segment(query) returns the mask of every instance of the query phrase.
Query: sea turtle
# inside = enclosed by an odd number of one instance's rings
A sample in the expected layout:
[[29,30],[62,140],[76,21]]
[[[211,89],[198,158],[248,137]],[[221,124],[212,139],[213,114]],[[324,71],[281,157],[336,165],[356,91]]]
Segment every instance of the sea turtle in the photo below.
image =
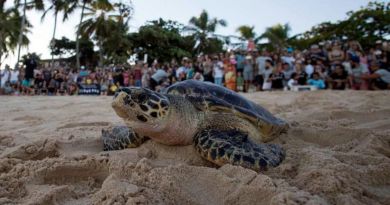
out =
[[167,145],[187,145],[194,144],[196,150],[203,158],[220,166],[228,163],[241,166],[255,170],[264,170],[269,166],[276,167],[284,159],[285,153],[281,146],[276,144],[265,144],[260,142],[268,142],[287,130],[288,124],[284,121],[275,117],[262,107],[246,99],[237,93],[218,85],[192,80],[175,83],[160,93],[144,88],[134,87],[122,88],[115,94],[112,105],[117,115],[125,120],[126,126],[115,127],[110,131],[102,131],[104,150],[115,150],[139,146],[148,138]]

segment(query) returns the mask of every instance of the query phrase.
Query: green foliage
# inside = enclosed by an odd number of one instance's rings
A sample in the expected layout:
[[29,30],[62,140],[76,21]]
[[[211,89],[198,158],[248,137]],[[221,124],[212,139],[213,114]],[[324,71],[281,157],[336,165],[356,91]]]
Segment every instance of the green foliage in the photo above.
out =
[[240,34],[243,39],[247,40],[254,39],[256,35],[254,31],[254,26],[251,27],[246,25],[243,25],[239,27],[238,26],[237,30]]
[[291,39],[291,44],[299,48],[307,47],[312,44],[330,40],[358,40],[363,47],[372,46],[376,40],[382,40],[390,37],[390,3],[380,2],[370,2],[366,7],[362,7],[360,10],[347,12],[348,17],[346,20],[340,21],[334,23],[330,22],[324,22],[314,27],[310,30]]
[[75,46],[76,46],[74,41],[72,41],[65,37],[60,38],[62,39],[54,39],[54,47],[53,45],[51,54],[56,56],[68,54],[73,54],[74,52]]
[[[15,48],[19,45],[19,37],[21,30],[21,25],[22,17],[17,8],[12,8],[8,9],[0,9],[0,37],[1,41],[0,42],[0,63],[3,56],[7,57],[10,52],[14,52]],[[21,45],[29,45],[29,40],[25,33],[28,33],[30,28],[32,27],[30,23],[27,20],[23,32]]]
[[27,59],[34,58],[38,64],[39,64],[39,63],[41,60],[40,55],[36,54],[38,53],[32,52],[34,53],[28,53],[22,56],[21,57],[22,62],[23,62],[27,61]]
[[112,21],[111,23],[113,24],[111,31],[111,35],[107,36],[102,45],[103,50],[105,55],[107,56],[106,63],[126,63],[131,53],[131,49],[132,45],[130,41],[127,37],[127,33],[128,27],[123,24],[119,22]]
[[129,34],[128,38],[131,42],[135,51],[142,57],[146,52],[148,55],[148,59],[150,63],[155,59],[164,62],[168,62],[173,58],[180,59],[183,57],[192,57],[191,53],[194,43],[193,37],[188,36],[184,37],[179,34],[184,26],[174,21],[159,19],[160,20],[151,21],[146,24],[140,28],[138,33],[133,33]]
[[[62,39],[55,39],[54,41],[54,45],[52,54],[56,56],[65,55],[70,56],[68,60],[73,61],[75,60],[76,46],[76,42],[69,39],[65,37],[60,38]],[[80,52],[81,62],[85,65],[89,63],[94,64],[96,64],[96,56],[94,50],[94,43],[90,40],[87,38],[81,38],[80,41]]]
[[288,45],[289,33],[291,29],[291,28],[288,23],[283,25],[281,24],[277,24],[273,26],[266,28],[266,30],[259,38],[259,39],[263,39],[263,38],[267,39],[271,50],[276,49],[280,49],[284,48]]
[[207,11],[203,10],[199,17],[192,17],[189,22],[191,26],[186,29],[195,33],[193,35],[194,39],[199,43],[196,44],[195,53],[199,54],[200,53],[206,53],[209,51],[207,50],[211,45],[215,45],[216,40],[211,40],[214,42],[208,42],[212,39],[215,39],[214,33],[216,30],[217,26],[221,26],[225,27],[227,26],[227,22],[226,21],[222,19],[212,18],[210,19],[208,14]]

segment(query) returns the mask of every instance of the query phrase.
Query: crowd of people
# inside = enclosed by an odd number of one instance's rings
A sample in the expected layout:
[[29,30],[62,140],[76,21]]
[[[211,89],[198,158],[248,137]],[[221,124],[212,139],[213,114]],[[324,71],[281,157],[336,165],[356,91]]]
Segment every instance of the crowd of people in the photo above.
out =
[[13,95],[77,95],[81,85],[95,85],[101,95],[113,95],[118,88],[124,86],[136,86],[148,88],[154,90],[159,90],[176,82],[191,79],[211,82],[238,92],[282,90],[289,90],[301,86],[308,86],[317,89],[327,89],[342,90],[346,89],[365,90],[390,89],[390,42],[377,41],[374,47],[365,49],[360,46],[359,42],[353,41],[346,42],[334,41],[319,45],[312,45],[306,50],[301,51],[290,48],[283,49],[277,52],[270,52],[266,50],[258,51],[234,51],[210,55],[200,55],[193,59],[185,57],[178,60],[174,59],[169,62],[162,62],[158,59],[150,64],[140,61],[132,65],[114,65],[90,68],[82,66],[80,70],[74,69],[68,66],[58,66],[54,68],[42,68],[33,57],[29,58],[21,69],[11,69],[8,65],[1,72],[1,87],[0,94]]

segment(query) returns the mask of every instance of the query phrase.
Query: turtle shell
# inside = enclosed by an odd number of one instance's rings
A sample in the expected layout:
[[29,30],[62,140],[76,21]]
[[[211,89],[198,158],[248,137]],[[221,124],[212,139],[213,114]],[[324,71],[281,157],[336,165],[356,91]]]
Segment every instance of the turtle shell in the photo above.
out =
[[285,126],[286,122],[272,115],[271,113],[261,106],[226,88],[209,82],[204,82],[193,80],[187,80],[185,81],[179,82],[172,85],[163,91],[164,94],[179,95],[188,98],[192,103],[197,102],[197,106],[208,106],[212,108],[213,106],[217,106],[220,108],[225,108],[224,110],[228,111],[230,110],[240,114],[240,116],[244,117],[248,119],[254,123],[258,125],[262,125],[267,124],[271,126]]

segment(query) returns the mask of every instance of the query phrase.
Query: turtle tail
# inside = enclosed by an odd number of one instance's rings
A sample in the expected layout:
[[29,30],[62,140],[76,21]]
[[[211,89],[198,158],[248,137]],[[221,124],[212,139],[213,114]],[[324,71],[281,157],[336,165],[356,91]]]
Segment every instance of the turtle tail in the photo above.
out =
[[237,130],[233,130],[223,131],[210,129],[198,132],[194,138],[194,143],[196,150],[200,153],[202,157],[220,166],[227,164],[237,165],[257,171],[265,170],[269,167],[276,167],[285,159],[285,152],[281,146],[276,144],[258,144],[250,140],[246,134]]

